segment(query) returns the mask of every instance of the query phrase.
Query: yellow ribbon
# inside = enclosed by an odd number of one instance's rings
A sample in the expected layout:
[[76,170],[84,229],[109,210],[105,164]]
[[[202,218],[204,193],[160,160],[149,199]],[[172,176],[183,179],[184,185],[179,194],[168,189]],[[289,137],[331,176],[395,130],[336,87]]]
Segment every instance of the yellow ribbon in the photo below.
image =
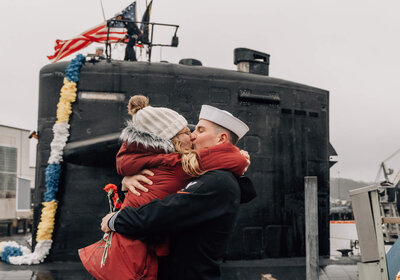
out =
[[77,84],[75,82],[69,81],[68,81],[65,77],[63,82],[64,84],[61,90],[60,96],[67,101],[71,102],[75,102],[76,98]]
[[44,207],[42,210],[40,224],[39,222],[36,238],[37,243],[41,240],[52,240],[52,234],[54,229],[55,215],[58,203],[55,200],[48,202],[41,202]]
[[57,119],[56,123],[68,122],[69,121],[69,117],[72,112],[72,108],[71,103],[76,101],[76,97],[77,85],[75,82],[71,82],[64,78],[64,84],[61,90],[59,102],[57,105]]

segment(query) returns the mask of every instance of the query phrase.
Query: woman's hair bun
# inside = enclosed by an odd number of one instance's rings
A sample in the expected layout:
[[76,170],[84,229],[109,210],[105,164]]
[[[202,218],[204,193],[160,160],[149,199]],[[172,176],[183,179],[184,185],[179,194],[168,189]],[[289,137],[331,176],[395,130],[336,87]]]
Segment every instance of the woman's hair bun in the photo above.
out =
[[136,95],[132,97],[131,97],[128,104],[128,112],[130,115],[134,115],[136,112],[149,105],[149,99],[146,97],[142,95]]

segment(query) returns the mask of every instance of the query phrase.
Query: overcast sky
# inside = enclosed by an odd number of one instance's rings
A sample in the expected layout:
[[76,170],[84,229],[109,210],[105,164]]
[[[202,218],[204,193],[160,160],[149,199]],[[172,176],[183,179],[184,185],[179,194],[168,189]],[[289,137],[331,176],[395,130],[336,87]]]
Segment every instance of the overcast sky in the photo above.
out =
[[[200,59],[204,66],[233,69],[233,48],[246,47],[271,54],[270,76],[289,80],[325,89],[330,92],[330,140],[339,155],[339,162],[331,170],[331,176],[368,181],[374,181],[380,162],[400,148],[400,79],[399,75],[400,57],[400,2],[396,0],[379,1],[359,0],[312,1],[286,0],[218,0],[186,1],[170,0],[154,0],[151,21],[181,25],[178,34],[181,43],[177,49],[167,48],[162,49],[162,59],[177,63],[179,59],[188,57]],[[0,124],[33,130],[37,129],[38,83],[39,69],[48,63],[46,56],[52,54],[56,39],[68,39],[102,22],[103,17],[99,0],[60,0],[12,1],[8,0],[0,2],[0,27],[2,38],[0,46]],[[106,18],[110,18],[132,2],[131,0],[103,0]],[[386,163],[397,172],[400,168],[400,154]],[[145,0],[138,0],[138,14],[142,15],[145,8]],[[153,58],[156,62],[160,58],[160,49],[155,49]],[[94,50],[93,45],[79,52],[85,54]]]

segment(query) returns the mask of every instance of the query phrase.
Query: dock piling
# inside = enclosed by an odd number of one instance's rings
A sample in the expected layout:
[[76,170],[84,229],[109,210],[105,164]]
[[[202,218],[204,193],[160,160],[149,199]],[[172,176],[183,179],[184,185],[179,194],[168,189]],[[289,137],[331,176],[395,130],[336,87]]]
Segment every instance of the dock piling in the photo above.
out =
[[317,280],[319,271],[319,256],[318,233],[318,195],[317,176],[305,176],[305,220],[306,254],[306,280]]

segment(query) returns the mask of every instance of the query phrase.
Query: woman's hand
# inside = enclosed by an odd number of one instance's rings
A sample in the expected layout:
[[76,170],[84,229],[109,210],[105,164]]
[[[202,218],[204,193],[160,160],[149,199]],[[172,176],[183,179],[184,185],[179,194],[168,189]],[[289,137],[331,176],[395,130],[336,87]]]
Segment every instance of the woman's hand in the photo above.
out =
[[246,172],[251,163],[250,158],[250,156],[248,152],[244,150],[240,150],[240,153],[246,158],[247,162],[248,163],[243,172],[243,174]]
[[127,191],[128,190],[134,194],[134,195],[138,196],[142,195],[137,191],[139,190],[143,192],[148,192],[148,189],[141,184],[140,182],[147,183],[145,184],[151,185],[154,183],[149,179],[145,176],[154,176],[154,174],[151,170],[144,169],[138,174],[131,176],[125,176],[122,181],[122,186],[121,190],[123,191]]

